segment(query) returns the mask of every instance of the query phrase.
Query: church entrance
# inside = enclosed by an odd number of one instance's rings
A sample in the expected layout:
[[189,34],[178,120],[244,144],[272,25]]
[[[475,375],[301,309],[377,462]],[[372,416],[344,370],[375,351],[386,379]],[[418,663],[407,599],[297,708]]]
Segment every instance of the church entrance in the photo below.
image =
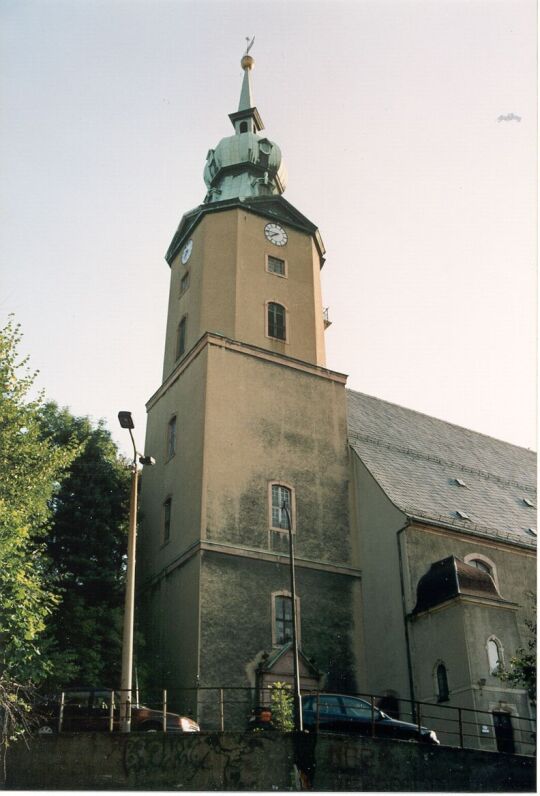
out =
[[513,728],[510,714],[505,712],[493,712],[494,727],[497,747],[498,752],[515,753],[515,748]]

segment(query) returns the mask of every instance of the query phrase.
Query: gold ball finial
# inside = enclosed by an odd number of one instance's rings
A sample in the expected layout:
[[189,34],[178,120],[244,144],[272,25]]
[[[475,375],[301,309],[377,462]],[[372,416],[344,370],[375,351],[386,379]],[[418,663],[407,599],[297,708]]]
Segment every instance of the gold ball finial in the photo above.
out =
[[241,65],[242,69],[246,70],[246,69],[250,70],[253,68],[254,62],[254,58],[251,56],[246,54],[242,57],[241,61]]

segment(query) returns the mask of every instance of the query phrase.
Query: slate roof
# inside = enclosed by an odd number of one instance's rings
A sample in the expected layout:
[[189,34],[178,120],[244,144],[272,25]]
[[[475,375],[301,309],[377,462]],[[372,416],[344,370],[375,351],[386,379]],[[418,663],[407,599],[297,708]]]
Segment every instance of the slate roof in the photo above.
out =
[[[534,452],[382,400],[360,393],[348,390],[348,417],[349,443],[392,502],[408,516],[439,522],[461,529],[500,537],[532,546],[536,546],[536,537],[527,530],[536,527],[536,456]],[[459,486],[456,479],[460,479],[466,486]],[[469,519],[459,516],[458,512],[468,515]],[[532,503],[533,507],[526,506],[525,499]]]

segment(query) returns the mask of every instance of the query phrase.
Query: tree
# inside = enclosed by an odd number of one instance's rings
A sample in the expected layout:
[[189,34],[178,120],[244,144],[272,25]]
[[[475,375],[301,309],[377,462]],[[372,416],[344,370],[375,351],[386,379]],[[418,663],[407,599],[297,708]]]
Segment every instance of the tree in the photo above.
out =
[[282,682],[274,682],[271,686],[271,698],[272,726],[276,729],[283,732],[291,732],[295,729],[294,720],[294,701],[290,685]]
[[[526,689],[532,704],[536,704],[536,648],[537,634],[536,621],[533,619],[526,619],[525,624],[529,631],[529,637],[526,647],[522,647],[516,650],[510,661],[510,668],[502,667],[499,671],[499,676],[502,681],[508,683],[512,686]],[[530,598],[534,608],[535,604],[534,595],[530,594]]]
[[50,519],[50,504],[60,479],[76,453],[76,447],[70,438],[61,449],[42,437],[39,419],[42,399],[29,400],[29,394],[36,376],[28,370],[27,359],[20,359],[18,352],[21,336],[19,327],[11,320],[0,331],[0,478],[0,712],[3,721],[2,734],[5,743],[23,724],[27,692],[50,672],[50,661],[42,653],[43,634],[46,622],[57,602],[57,597],[46,584],[47,568],[43,539]]
[[58,586],[61,599],[48,622],[48,651],[53,663],[52,682],[59,686],[74,684],[116,686],[120,677],[121,643],[130,483],[130,470],[101,420],[95,427],[88,418],[73,416],[66,408],[60,409],[55,403],[47,403],[41,410],[42,436],[59,451],[71,439],[77,439],[78,453],[52,500],[52,524],[46,540],[50,577]]

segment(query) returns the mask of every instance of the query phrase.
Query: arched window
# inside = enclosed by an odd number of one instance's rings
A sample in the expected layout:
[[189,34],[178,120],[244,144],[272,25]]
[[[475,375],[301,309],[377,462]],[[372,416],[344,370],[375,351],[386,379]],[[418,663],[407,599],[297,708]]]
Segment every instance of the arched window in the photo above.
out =
[[270,528],[277,529],[289,530],[289,518],[291,523],[291,529],[294,529],[294,516],[292,494],[291,488],[278,483],[271,483],[270,488],[271,507]]
[[479,559],[473,559],[467,562],[481,571],[486,573],[491,576],[492,572],[491,567],[485,562]]
[[487,650],[490,674],[498,674],[499,668],[503,665],[502,646],[499,640],[495,637],[488,638],[487,646]]
[[[272,594],[272,617],[273,621],[272,634],[272,642],[274,646],[281,646],[292,641],[293,624],[292,605],[292,599],[289,592],[278,592]],[[300,600],[297,596],[296,601],[296,615],[298,639],[300,641]]]
[[176,451],[176,429],[177,427],[176,416],[173,416],[169,421],[167,431],[167,459],[171,458],[175,455]]
[[446,666],[442,663],[438,663],[436,670],[437,694],[438,702],[448,701],[449,697],[449,692],[447,672]]
[[286,340],[286,311],[283,305],[273,302],[269,302],[267,306],[267,332],[269,337],[275,338],[281,340]]
[[177,334],[177,342],[176,359],[180,358],[184,354],[186,347],[187,316],[184,316],[181,320],[178,327]]
[[493,581],[496,589],[499,593],[499,586],[497,572],[494,562],[481,553],[473,553],[465,556],[463,561],[468,565],[473,566],[479,570],[489,575]]
[[162,543],[165,544],[170,541],[171,523],[172,497],[170,497],[163,503],[162,514]]

